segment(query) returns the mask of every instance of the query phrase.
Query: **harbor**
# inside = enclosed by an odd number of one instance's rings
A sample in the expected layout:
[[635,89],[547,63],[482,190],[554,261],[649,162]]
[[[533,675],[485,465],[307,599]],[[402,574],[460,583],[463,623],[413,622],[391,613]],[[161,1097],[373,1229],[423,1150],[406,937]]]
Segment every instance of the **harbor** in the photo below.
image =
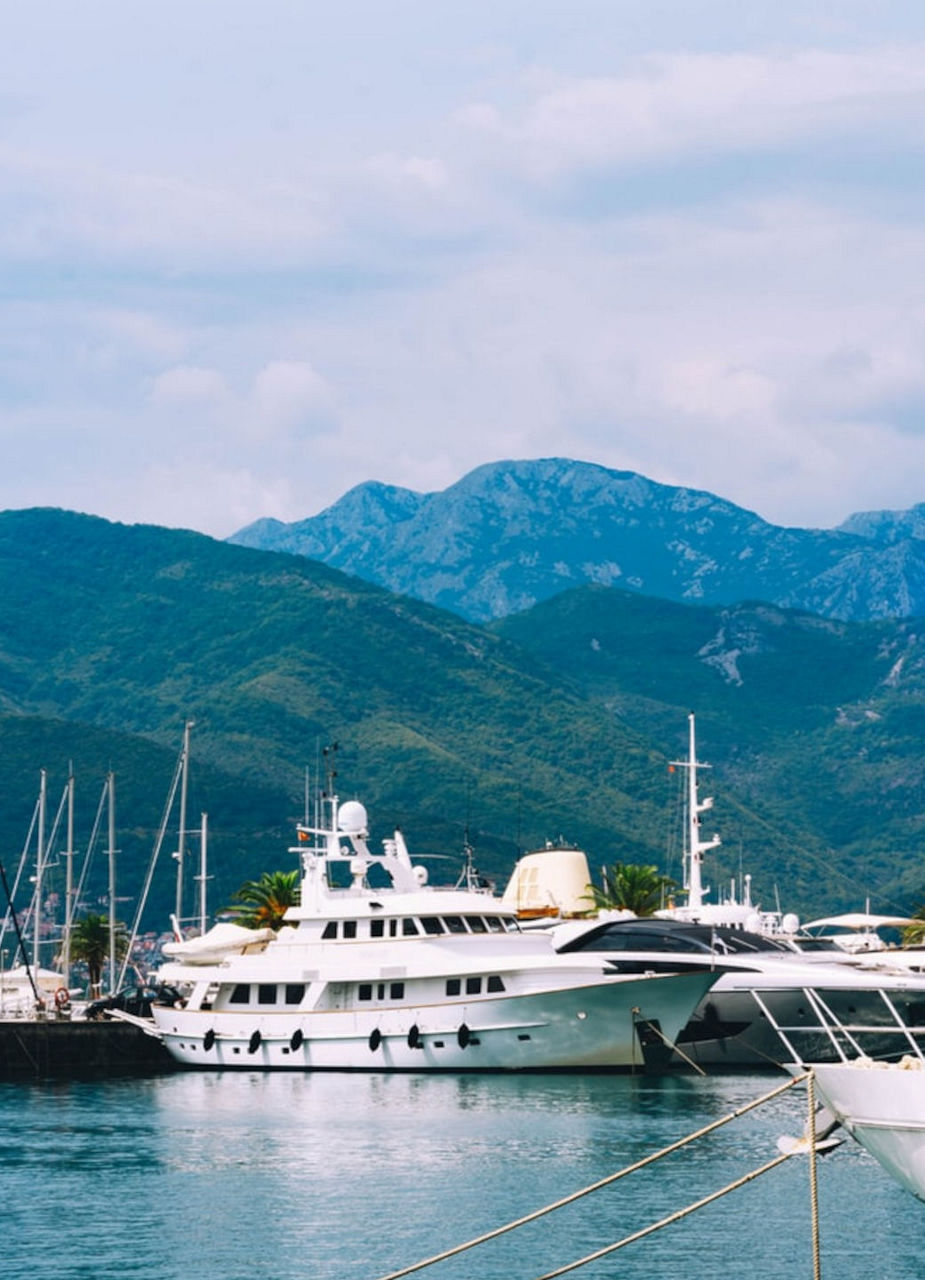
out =
[[[181,1072],[123,1079],[0,1085],[5,1208],[18,1227],[4,1246],[4,1274],[15,1280],[36,1273],[35,1246],[52,1232],[58,1245],[54,1274],[66,1280],[100,1280],[142,1274],[182,1280],[193,1266],[202,1280],[248,1280],[257,1272],[285,1280],[375,1280],[568,1195],[741,1107],[780,1084],[780,1076],[747,1073],[705,1078],[689,1076],[515,1075],[499,1076]],[[806,1093],[796,1088],[691,1147],[524,1228],[420,1273],[434,1280],[530,1280],[677,1210],[775,1157],[780,1134],[798,1132],[805,1116]],[[653,1275],[680,1276],[707,1265],[760,1280],[813,1275],[809,1181],[807,1161],[799,1156],[698,1213],[575,1273],[586,1280],[650,1280]],[[921,1274],[921,1206],[852,1141],[818,1161],[820,1241],[824,1276],[866,1280],[887,1262],[891,1280],[918,1280]]]

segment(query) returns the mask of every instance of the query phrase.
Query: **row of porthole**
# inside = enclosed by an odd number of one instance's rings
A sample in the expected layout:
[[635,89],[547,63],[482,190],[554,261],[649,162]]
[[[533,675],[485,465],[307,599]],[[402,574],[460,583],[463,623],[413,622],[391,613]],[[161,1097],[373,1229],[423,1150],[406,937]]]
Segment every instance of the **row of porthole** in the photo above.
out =
[[[467,1024],[462,1023],[456,1034],[457,1043],[461,1049],[481,1043],[473,1035]],[[424,1045],[418,1024],[413,1024],[407,1035],[407,1045],[413,1049],[422,1049]],[[290,1037],[289,1046],[292,1051],[297,1051],[304,1042],[304,1033],[298,1027]],[[378,1051],[383,1039],[380,1029],[376,1028],[370,1033],[368,1044],[371,1051]],[[254,1054],[262,1042],[262,1033],[256,1029],[250,1036],[248,1044],[248,1054]],[[208,1052],[214,1047],[216,1040],[216,1031],[210,1027],[203,1036],[203,1049]]]

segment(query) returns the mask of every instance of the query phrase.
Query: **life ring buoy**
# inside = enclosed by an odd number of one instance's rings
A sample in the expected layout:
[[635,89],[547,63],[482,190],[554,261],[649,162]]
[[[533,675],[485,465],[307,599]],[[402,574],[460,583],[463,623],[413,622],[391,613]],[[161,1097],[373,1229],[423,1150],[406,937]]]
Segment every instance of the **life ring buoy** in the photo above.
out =
[[63,1010],[69,1007],[70,1003],[70,995],[68,989],[62,986],[57,989],[54,994],[54,1001],[55,1005],[58,1010]]

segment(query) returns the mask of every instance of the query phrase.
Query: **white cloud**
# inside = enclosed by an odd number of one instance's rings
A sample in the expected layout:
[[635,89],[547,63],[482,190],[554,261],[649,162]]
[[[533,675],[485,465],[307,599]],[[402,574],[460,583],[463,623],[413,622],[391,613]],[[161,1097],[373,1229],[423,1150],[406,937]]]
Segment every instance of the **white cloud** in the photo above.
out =
[[442,487],[491,457],[567,454],[722,493],[776,519],[835,522],[853,508],[921,501],[925,305],[919,294],[925,248],[915,176],[925,92],[923,26],[887,2],[865,28],[865,5],[801,6],[798,17],[721,2],[640,6],[629,24],[624,6],[580,0],[575,5],[366,6],[359,24],[354,0],[314,15],[291,3],[270,23],[236,0],[196,7],[167,1],[140,16],[108,1],[90,10],[56,4],[56,22],[43,24],[21,5],[4,30],[12,109],[0,118],[0,263],[7,300],[0,308],[0,505],[46,502],[227,532],[263,514],[292,519],[333,502],[348,485],[373,477],[418,488]]
[[456,118],[490,137],[505,136],[513,155],[518,154],[537,175],[550,175],[573,167],[632,164],[681,156],[761,150],[792,144],[804,145],[822,137],[848,137],[858,128],[885,127],[925,108],[925,51],[921,45],[853,53],[811,50],[772,54],[744,53],[710,54],[650,54],[620,76],[569,78],[539,92],[522,112],[504,115],[489,104],[474,103]]

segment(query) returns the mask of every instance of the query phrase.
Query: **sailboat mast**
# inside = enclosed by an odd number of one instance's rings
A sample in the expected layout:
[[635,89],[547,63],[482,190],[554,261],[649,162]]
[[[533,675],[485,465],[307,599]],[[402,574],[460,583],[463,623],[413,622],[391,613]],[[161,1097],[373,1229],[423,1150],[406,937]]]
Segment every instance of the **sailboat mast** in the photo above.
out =
[[43,768],[40,772],[40,785],[37,842],[37,851],[33,925],[34,935],[33,958],[36,974],[40,972],[40,957],[42,885],[45,847],[45,832],[47,789],[47,772]]
[[207,893],[206,889],[207,875],[207,851],[208,815],[204,811],[201,815],[200,864],[200,936],[205,934],[207,926]]
[[186,820],[190,731],[193,721],[186,721],[184,727],[182,758],[181,787],[177,860],[177,876],[175,913],[178,925],[182,927],[183,876],[186,839]]
[[75,784],[72,761],[69,765],[67,789],[67,843],[65,855],[66,867],[64,928],[62,952],[62,969],[65,988],[71,986],[71,933],[73,924],[74,906],[73,866],[74,848],[74,798]]
[[109,884],[109,992],[114,993],[116,989],[116,890],[115,867],[116,856],[115,839],[115,785],[114,774],[111,770],[107,777],[108,799],[108,862]]

